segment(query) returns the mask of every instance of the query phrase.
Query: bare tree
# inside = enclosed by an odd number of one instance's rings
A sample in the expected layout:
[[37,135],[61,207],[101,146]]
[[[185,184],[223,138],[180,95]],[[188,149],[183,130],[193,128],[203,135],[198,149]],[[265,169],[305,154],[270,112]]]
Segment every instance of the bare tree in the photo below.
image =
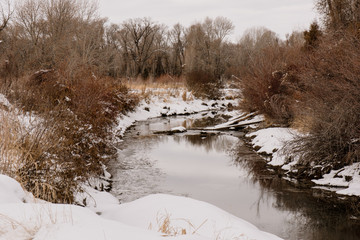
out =
[[171,73],[174,75],[178,75],[178,76],[182,74],[185,61],[185,51],[186,41],[185,28],[181,25],[178,23],[179,24],[175,24],[168,34],[169,36],[169,42],[171,46],[172,55],[171,66]]
[[202,23],[195,24],[191,26],[187,31],[187,37],[186,60],[187,68],[190,72],[193,69],[201,69],[206,71],[210,71],[216,78],[220,78],[225,71],[224,66],[224,57],[222,54],[222,47],[225,39],[232,31],[234,27],[230,20],[222,17],[218,17],[214,20],[210,18],[206,18]]
[[187,43],[185,51],[185,59],[186,69],[188,73],[194,70],[200,69],[204,69],[209,61],[209,53],[208,48],[209,50],[209,45],[206,41],[206,34],[203,29],[200,23],[196,23],[198,24],[194,24],[187,29],[186,36],[186,41]]
[[153,45],[157,35],[161,30],[161,26],[155,23],[148,18],[139,18],[135,19],[131,19],[126,21],[121,24],[121,29],[119,35],[121,42],[122,48],[124,52],[124,56],[130,61],[132,66],[127,67],[133,70],[128,73],[132,73],[135,76],[141,75],[146,78],[148,74],[149,69],[146,68],[147,62],[152,56],[155,50]]
[[0,2],[0,32],[4,30],[8,24],[11,17],[14,11],[10,3],[10,0],[6,0],[5,2],[1,1]]
[[227,48],[225,39],[231,32],[234,28],[231,22],[225,18],[218,17],[214,20],[210,18],[206,18],[203,22],[194,24],[187,29],[186,36],[185,59],[187,78],[187,84],[197,95],[211,98],[215,98],[219,97],[220,93],[219,89],[222,85],[222,78],[226,70],[226,65],[227,59],[224,55],[224,49]]
[[42,10],[42,6],[43,2],[42,1],[32,0],[27,0],[22,3],[22,5],[18,5],[18,8],[16,14],[16,20],[18,24],[22,26],[24,33],[33,43],[34,45],[38,45],[37,44],[41,35],[43,34],[44,30],[44,21],[45,17]]
[[345,27],[354,26],[356,29],[360,21],[360,0],[316,0],[316,6],[320,13],[324,14],[324,21],[327,26],[332,29],[347,28]]
[[291,47],[302,46],[305,44],[304,33],[300,31],[294,31],[290,34],[287,34],[286,37],[286,45]]
[[109,68],[104,64],[107,60],[108,51],[103,51],[105,43],[104,37],[105,27],[105,20],[98,17],[96,5],[93,1],[73,0],[25,0],[16,5],[16,12],[13,23],[8,32],[8,44],[7,53],[11,58],[15,58],[12,62],[16,63],[22,71],[45,69],[60,68],[67,73],[67,79],[71,79],[83,67],[101,69],[100,72],[106,72]]
[[124,73],[123,69],[125,65],[123,59],[121,55],[121,42],[119,36],[120,26],[116,24],[112,24],[110,25],[105,27],[104,37],[104,41],[105,41],[103,46],[102,51],[104,51],[104,55],[107,56],[105,60],[102,64],[106,65],[107,67],[108,75],[114,77],[120,77]]

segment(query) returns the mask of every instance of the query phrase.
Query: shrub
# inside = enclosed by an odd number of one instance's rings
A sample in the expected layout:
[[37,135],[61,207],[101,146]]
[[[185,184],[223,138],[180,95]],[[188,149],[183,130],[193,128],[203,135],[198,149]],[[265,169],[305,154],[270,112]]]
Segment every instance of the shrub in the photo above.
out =
[[1,120],[0,129],[0,172],[7,175],[12,176],[12,174],[21,161],[20,160],[21,151],[18,143],[20,134],[19,134],[22,130],[21,125],[13,113],[8,112],[8,109],[4,110],[5,109],[0,109],[0,122]]
[[312,50],[318,47],[322,33],[318,24],[316,23],[318,22],[314,22],[310,25],[310,29],[305,31],[304,32],[304,41],[305,39],[304,49],[308,50]]
[[52,202],[72,202],[73,198],[72,194],[78,189],[77,182],[74,177],[69,176],[73,171],[66,169],[68,159],[59,159],[60,146],[63,138],[59,138],[56,134],[55,123],[51,126],[43,121],[39,121],[30,125],[22,123],[26,118],[18,115],[10,109],[1,113],[0,118],[2,123],[0,127],[0,172],[16,179],[22,184],[24,188],[33,193],[34,196]]
[[340,40],[335,36],[329,34],[315,52],[309,56],[307,63],[300,76],[306,90],[302,94],[301,110],[298,117],[307,116],[309,120],[305,123],[310,132],[309,134],[301,137],[292,144],[294,151],[301,155],[301,163],[308,166],[320,164],[327,167],[323,168],[320,176],[331,169],[337,169],[343,166],[360,160],[360,59],[360,42],[356,37],[343,32],[343,36]]
[[[39,127],[33,133],[23,135],[19,143],[22,155],[21,156],[21,163],[15,174],[18,180],[26,190],[33,193],[35,197],[43,199],[47,201],[61,203],[73,203],[73,194],[79,189],[78,182],[84,180],[76,178],[84,174],[79,174],[78,165],[84,164],[80,162],[73,162],[74,158],[68,159],[70,158],[63,159],[59,148],[64,146],[62,139],[55,135],[53,133],[54,128],[46,128]],[[67,149],[62,148],[63,151]]]
[[270,46],[262,50],[260,55],[254,55],[252,60],[248,67],[248,71],[244,73],[240,81],[240,85],[242,90],[242,95],[241,108],[246,111],[250,112],[257,111],[262,114],[263,114],[272,122],[285,125],[289,125],[293,121],[295,108],[293,108],[293,104],[297,99],[297,92],[301,90],[297,74],[298,74],[301,56],[300,48],[288,49]]
[[217,99],[221,96],[222,80],[218,79],[212,74],[203,70],[193,70],[186,75],[186,83],[189,90],[193,91],[194,95],[197,97],[212,99]]
[[111,128],[116,122],[118,114],[131,110],[137,103],[137,98],[129,93],[126,87],[116,80],[108,77],[96,77],[89,71],[79,71],[75,79],[67,79],[60,71],[50,70],[38,72],[29,77],[24,77],[15,85],[11,92],[10,98],[16,103],[18,107],[37,115],[41,121],[32,131],[21,134],[17,142],[21,153],[21,163],[15,174],[18,179],[27,190],[31,192],[37,197],[53,202],[62,202],[71,203],[73,199],[73,193],[79,189],[79,184],[94,176],[100,176],[103,170],[101,165],[116,152],[111,143]]

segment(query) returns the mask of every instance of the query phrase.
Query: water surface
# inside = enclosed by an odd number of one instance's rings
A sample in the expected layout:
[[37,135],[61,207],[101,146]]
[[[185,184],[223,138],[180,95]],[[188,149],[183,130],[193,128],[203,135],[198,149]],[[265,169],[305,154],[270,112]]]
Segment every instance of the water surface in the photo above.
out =
[[193,126],[198,127],[225,120],[224,116],[216,117],[212,114],[206,115],[200,115],[194,116],[185,116],[173,118],[160,118],[138,123],[128,131],[123,141],[119,146],[119,159],[111,163],[110,168],[114,181],[112,192],[123,202],[130,201],[152,193],[168,193],[178,195],[187,196],[208,202],[252,223],[262,230],[273,233],[285,239],[359,239],[360,233],[360,226],[357,221],[351,219],[344,209],[319,198],[316,191],[298,188],[279,177],[266,167],[263,160],[256,154],[247,148],[241,138],[242,134],[233,132],[224,133],[216,132],[206,134],[197,130],[182,134],[170,135],[154,135],[153,131],[162,131],[181,125],[189,128]]

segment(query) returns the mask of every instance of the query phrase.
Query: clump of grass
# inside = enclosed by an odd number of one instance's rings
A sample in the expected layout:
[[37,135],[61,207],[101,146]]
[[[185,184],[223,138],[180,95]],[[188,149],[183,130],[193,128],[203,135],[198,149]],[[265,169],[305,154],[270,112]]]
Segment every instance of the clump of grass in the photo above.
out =
[[[47,204],[38,204],[36,205],[32,205],[32,209],[33,213],[25,216],[13,218],[4,214],[0,214],[0,223],[1,227],[0,232],[0,236],[4,239],[13,239],[14,236],[20,236],[24,239],[33,239],[41,228],[51,225],[62,223],[73,223],[73,217],[71,212],[71,208],[67,209],[66,208],[62,209],[62,213],[58,214],[57,210],[53,208]],[[13,233],[16,232],[16,234]]]
[[7,111],[0,111],[0,122],[1,120],[0,129],[0,160],[1,158],[0,165],[0,173],[14,177],[14,173],[19,165],[21,161],[21,148],[19,144],[19,141],[21,137],[22,127],[18,120],[17,120],[15,115],[11,112]]
[[[157,218],[158,232],[160,232],[164,234],[164,236],[174,236],[190,234],[196,234],[196,232],[208,221],[206,220],[204,221],[197,227],[192,224],[190,220],[181,218],[182,219],[172,219],[170,214],[169,214],[166,210],[164,214],[159,214],[158,212]],[[172,225],[172,221],[178,221],[186,223],[188,226],[187,228],[177,227],[176,227]],[[152,225],[150,223],[150,230]]]
[[133,89],[138,91],[142,91],[145,89],[174,89],[185,88],[186,86],[185,78],[183,77],[173,77],[169,75],[163,75],[157,78],[150,78],[145,80],[140,78],[134,79],[135,78],[122,79],[122,81],[129,89]]
[[185,103],[187,100],[187,93],[185,90],[182,95],[182,99]]

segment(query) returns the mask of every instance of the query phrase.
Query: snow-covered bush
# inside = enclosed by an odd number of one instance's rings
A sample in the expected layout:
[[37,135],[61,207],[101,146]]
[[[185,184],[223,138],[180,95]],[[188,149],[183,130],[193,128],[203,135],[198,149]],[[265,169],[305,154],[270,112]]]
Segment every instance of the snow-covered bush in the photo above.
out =
[[[29,191],[33,193],[35,197],[41,198],[52,202],[73,202],[73,193],[77,191],[79,184],[88,181],[91,177],[100,176],[103,172],[103,165],[115,152],[111,142],[113,136],[110,130],[116,122],[119,114],[129,111],[137,104],[137,98],[128,93],[128,89],[115,79],[104,77],[96,77],[89,71],[79,71],[75,79],[67,79],[60,70],[38,71],[30,77],[24,77],[14,84],[9,92],[9,99],[16,105],[17,109],[22,109],[27,114],[36,115],[41,121],[32,127],[31,131],[22,131],[14,132],[17,141],[10,140],[15,144],[14,148],[18,150],[17,154],[20,158],[16,165],[16,169],[10,175],[15,177]],[[11,122],[9,126],[17,126]]]

